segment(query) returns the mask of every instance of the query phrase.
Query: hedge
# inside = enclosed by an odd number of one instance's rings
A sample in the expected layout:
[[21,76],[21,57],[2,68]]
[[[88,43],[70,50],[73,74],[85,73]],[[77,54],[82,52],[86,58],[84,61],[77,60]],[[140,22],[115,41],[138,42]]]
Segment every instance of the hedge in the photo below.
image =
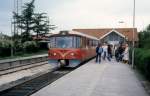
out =
[[9,40],[0,40],[0,57],[10,56],[11,54],[11,50],[12,42]]
[[34,41],[27,41],[23,43],[23,48],[26,53],[31,53],[39,51],[38,50],[38,44]]
[[135,59],[134,59],[136,67],[148,78],[149,81],[150,79],[150,49],[146,49],[136,48],[135,51]]
[[0,57],[4,57],[11,56],[11,48],[13,45],[13,53],[15,56],[18,55],[16,56],[21,55],[28,53],[35,53],[39,51],[48,50],[47,45],[47,43],[32,41],[27,41],[23,43],[22,44],[20,40],[16,41],[13,42],[13,44],[11,40],[0,40]]

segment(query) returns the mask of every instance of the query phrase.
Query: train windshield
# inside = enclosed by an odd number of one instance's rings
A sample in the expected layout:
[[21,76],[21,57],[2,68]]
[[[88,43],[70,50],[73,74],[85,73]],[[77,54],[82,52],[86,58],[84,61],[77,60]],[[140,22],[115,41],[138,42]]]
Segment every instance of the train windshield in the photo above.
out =
[[80,37],[72,36],[59,36],[61,37],[57,36],[59,37],[52,37],[50,38],[50,42],[49,47],[52,48],[78,48],[80,45]]

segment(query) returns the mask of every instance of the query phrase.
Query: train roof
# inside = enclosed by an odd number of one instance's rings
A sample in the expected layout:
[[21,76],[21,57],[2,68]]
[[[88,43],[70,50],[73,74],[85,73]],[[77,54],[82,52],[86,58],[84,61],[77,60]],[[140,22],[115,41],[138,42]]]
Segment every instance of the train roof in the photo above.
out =
[[59,36],[68,35],[76,35],[86,37],[92,39],[94,39],[99,40],[99,39],[93,36],[92,36],[82,33],[75,31],[61,31],[57,34],[50,35],[52,36],[56,36],[61,35]]

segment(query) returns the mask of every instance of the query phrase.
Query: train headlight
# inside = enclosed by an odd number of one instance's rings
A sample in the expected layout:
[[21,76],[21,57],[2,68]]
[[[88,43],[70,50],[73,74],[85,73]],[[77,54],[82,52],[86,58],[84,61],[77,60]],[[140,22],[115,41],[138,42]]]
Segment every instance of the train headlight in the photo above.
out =
[[70,55],[74,56],[76,54],[72,53]]
[[53,53],[54,56],[56,56],[56,53]]

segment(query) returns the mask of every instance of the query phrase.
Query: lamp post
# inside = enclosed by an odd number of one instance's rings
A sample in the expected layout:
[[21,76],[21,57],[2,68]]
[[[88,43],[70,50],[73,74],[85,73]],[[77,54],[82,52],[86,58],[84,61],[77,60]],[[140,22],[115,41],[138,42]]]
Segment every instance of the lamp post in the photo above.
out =
[[133,2],[134,6],[133,4],[133,34],[132,43],[133,47],[132,54],[132,68],[134,68],[134,53],[135,41],[135,0]]
[[126,22],[122,21],[117,22],[119,23],[119,27],[123,27],[123,25],[121,25],[125,23]]

